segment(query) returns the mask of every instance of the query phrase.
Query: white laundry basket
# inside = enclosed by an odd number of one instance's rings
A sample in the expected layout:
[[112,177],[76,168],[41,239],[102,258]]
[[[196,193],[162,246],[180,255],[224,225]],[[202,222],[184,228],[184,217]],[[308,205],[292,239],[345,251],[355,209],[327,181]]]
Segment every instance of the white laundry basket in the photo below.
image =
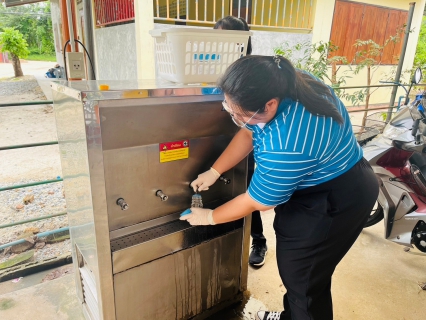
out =
[[150,33],[155,39],[155,46],[156,58],[159,75],[163,78],[170,81],[187,84],[192,83],[215,82],[225,71],[227,67],[242,56],[246,56],[247,44],[251,32],[247,31],[236,31],[194,28],[168,28],[151,30]]

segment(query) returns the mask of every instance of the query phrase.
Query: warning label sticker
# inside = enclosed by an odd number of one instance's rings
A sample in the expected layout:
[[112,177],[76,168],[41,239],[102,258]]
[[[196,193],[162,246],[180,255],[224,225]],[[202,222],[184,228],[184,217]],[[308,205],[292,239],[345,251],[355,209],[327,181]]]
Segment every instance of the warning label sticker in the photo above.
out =
[[182,141],[177,141],[164,143],[160,143],[159,146],[160,159],[160,163],[174,161],[188,158],[189,156],[189,140],[180,140]]

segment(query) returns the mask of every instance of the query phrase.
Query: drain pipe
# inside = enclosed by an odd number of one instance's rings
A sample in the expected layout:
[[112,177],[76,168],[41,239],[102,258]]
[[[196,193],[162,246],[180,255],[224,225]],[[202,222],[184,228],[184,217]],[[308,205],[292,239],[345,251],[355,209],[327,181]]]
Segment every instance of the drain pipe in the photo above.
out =
[[[406,27],[405,32],[404,40],[403,41],[402,48],[398,65],[394,82],[399,83],[406,51],[407,44],[411,26],[413,15],[414,14],[415,2],[411,2],[408,14],[408,18]],[[398,86],[394,86],[391,94],[391,98],[389,103],[389,107],[387,112],[386,123],[388,123],[391,119],[396,96],[398,88]]]
[[[63,228],[57,229],[44,232],[40,233],[39,232],[36,236],[37,239],[51,235],[65,232],[69,232],[69,227],[65,227]],[[6,244],[0,245],[0,251],[8,247],[9,247],[23,243],[27,240],[24,239],[20,239]]]

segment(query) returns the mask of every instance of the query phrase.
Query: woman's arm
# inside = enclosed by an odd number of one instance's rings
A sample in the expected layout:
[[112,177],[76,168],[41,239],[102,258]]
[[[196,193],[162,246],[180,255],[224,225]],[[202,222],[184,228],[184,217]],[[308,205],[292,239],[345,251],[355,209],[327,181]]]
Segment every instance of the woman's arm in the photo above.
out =
[[216,224],[230,222],[241,218],[246,216],[256,210],[265,211],[274,208],[273,206],[265,206],[253,200],[248,194],[249,193],[244,193],[229,201],[221,206],[220,206],[213,211],[213,219]]
[[231,141],[227,147],[213,165],[212,167],[219,173],[221,174],[227,171],[232,168],[247,156],[253,148],[252,136],[252,132],[248,129],[242,128],[234,137]]

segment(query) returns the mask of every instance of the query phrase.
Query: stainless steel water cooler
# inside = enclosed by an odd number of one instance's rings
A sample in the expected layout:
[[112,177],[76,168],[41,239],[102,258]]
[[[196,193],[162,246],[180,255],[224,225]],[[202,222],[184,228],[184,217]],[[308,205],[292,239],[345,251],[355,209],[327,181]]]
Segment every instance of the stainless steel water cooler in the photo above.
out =
[[[101,91],[97,81],[53,83],[54,105],[66,197],[78,296],[88,319],[116,319],[120,320],[153,319],[175,319],[204,318],[240,299],[247,282],[250,217],[235,222],[213,226],[190,226],[187,222],[179,220],[179,214],[190,206],[192,194],[189,184],[200,173],[208,169],[225,148],[238,129],[221,106],[222,96],[214,87],[162,85],[151,82],[107,82],[109,90]],[[246,191],[246,160],[224,174],[223,178],[202,194],[204,207],[212,209]]]

